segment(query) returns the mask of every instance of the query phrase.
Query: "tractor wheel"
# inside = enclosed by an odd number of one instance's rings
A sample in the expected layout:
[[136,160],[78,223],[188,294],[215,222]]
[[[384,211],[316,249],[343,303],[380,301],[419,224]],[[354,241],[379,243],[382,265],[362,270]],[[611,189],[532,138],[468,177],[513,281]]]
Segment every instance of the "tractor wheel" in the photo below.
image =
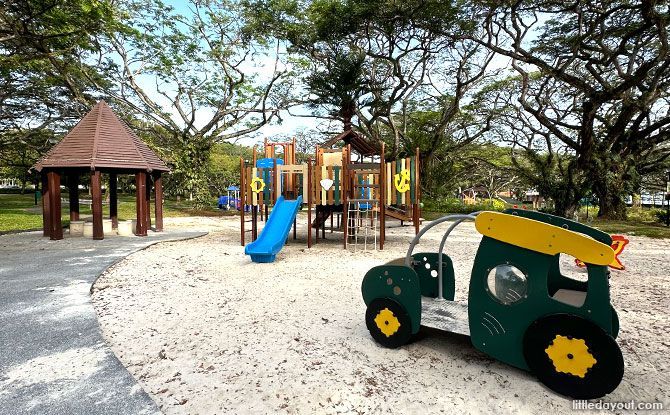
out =
[[526,331],[523,341],[523,351],[526,362],[531,370],[547,387],[560,394],[577,399],[590,399],[599,398],[613,391],[619,384],[623,376],[624,364],[621,352],[615,340],[600,327],[584,318],[568,314],[557,314],[541,318],[532,323]]
[[387,298],[378,298],[371,301],[368,306],[366,312],[366,323],[367,327],[375,341],[388,348],[396,348],[405,344],[409,341],[412,333],[411,326],[411,320],[406,310],[401,304],[394,300]]

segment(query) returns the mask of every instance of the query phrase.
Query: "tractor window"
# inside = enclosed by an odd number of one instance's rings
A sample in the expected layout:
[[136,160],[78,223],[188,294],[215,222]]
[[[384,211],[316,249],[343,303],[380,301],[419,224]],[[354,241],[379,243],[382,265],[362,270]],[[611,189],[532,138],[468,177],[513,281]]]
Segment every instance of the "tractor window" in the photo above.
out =
[[492,268],[488,275],[487,282],[489,293],[498,301],[503,304],[508,305],[521,301],[526,297],[527,291],[527,279],[526,274],[514,266],[507,264],[502,264]]

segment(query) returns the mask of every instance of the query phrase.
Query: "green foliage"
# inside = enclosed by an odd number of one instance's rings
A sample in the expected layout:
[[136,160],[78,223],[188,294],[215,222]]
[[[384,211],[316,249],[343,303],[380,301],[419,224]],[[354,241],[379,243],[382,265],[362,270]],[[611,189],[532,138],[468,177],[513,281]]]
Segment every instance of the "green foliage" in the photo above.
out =
[[653,213],[657,222],[663,224],[667,224],[670,219],[670,216],[667,210],[659,209],[654,209]]
[[480,200],[474,204],[466,204],[458,198],[441,198],[439,199],[430,199],[424,200],[424,211],[429,212],[438,212],[441,214],[467,214],[479,211],[487,210],[502,211],[508,207],[503,201],[496,199],[486,200],[488,199]]
[[240,157],[249,161],[252,157],[252,148],[241,146],[229,143],[223,143],[213,145],[211,156],[209,162],[208,185],[209,193],[213,196],[225,195],[227,187],[231,185],[239,185],[240,177]]

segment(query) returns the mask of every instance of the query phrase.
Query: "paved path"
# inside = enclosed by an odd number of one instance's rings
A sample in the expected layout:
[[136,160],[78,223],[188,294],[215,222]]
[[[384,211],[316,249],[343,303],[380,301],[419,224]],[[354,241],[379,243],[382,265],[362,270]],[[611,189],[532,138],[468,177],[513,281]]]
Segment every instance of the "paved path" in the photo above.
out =
[[147,414],[160,413],[158,408],[117,359],[103,339],[94,310],[90,301],[90,288],[98,276],[110,265],[129,254],[160,241],[184,239],[204,235],[204,232],[152,233],[146,238],[110,237],[100,241],[84,238],[69,238],[59,241],[51,241],[41,236],[41,231],[0,236],[0,414]]

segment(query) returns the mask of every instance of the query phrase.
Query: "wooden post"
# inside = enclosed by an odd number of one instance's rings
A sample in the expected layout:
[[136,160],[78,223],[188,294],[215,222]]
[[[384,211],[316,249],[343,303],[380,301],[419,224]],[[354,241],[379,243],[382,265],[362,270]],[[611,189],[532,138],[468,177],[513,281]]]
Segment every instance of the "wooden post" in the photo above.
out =
[[50,205],[50,239],[55,240],[63,239],[63,232],[61,218],[61,196],[60,187],[61,179],[60,174],[51,170],[48,174],[48,186],[50,193],[49,197]]
[[257,222],[258,210],[258,206],[253,206],[252,209],[252,241],[255,241],[257,238]]
[[151,198],[152,182],[150,174],[146,174],[146,196],[145,200],[146,220],[147,231],[151,229]]
[[43,236],[50,236],[51,225],[50,204],[50,190],[48,184],[48,175],[47,171],[42,171],[41,174],[42,198],[43,218]]
[[109,180],[110,191],[109,210],[110,218],[112,221],[112,229],[118,229],[118,206],[117,181],[117,177],[116,173],[109,173]]
[[[240,213],[241,237],[241,246],[245,246],[245,216],[246,198],[245,191],[246,193],[245,174],[245,165],[244,158],[240,157]],[[254,147],[254,156],[255,154],[255,145]]]
[[156,172],[154,175],[155,216],[155,232],[163,232],[163,198],[162,177],[161,172]]
[[386,177],[385,154],[385,143],[382,142],[381,146],[380,163],[380,179],[379,181],[380,185],[378,194],[380,202],[379,201],[380,221],[380,250],[384,250],[385,235],[386,197],[386,180],[390,179]]
[[420,172],[420,151],[419,147],[416,148],[415,171],[415,203],[413,207],[413,220],[415,227],[415,235],[418,235],[420,228]]
[[102,220],[102,204],[101,181],[101,173],[99,170],[91,171],[91,185],[92,203],[91,205],[93,217],[93,239],[98,240],[104,239],[104,236]]
[[347,194],[349,186],[348,158],[346,153],[349,147],[348,145],[343,149],[342,178],[342,182],[341,186],[343,209],[344,238],[343,245],[345,250],[347,248],[348,230],[349,226],[348,217],[348,194]]
[[79,181],[79,176],[77,173],[73,173],[67,176],[69,199],[69,205],[70,221],[78,221],[80,216],[79,207],[78,187]]
[[[278,176],[278,172],[277,161],[276,159],[273,160],[272,181],[270,185],[271,187],[272,202],[275,206],[279,197],[282,193],[281,181],[281,177]],[[267,212],[266,215],[267,217]]]
[[146,204],[145,200],[146,196],[146,173],[142,171],[136,173],[135,182],[136,180],[136,230],[135,234],[138,236],[147,236],[146,217]]
[[[308,209],[307,213],[307,217],[308,225],[307,223],[308,237],[307,241],[308,243],[308,248],[311,248],[312,242],[312,207],[312,160],[308,160],[308,172],[306,180],[307,180],[307,187],[308,191],[307,198]],[[305,180],[305,178],[302,179]]]

